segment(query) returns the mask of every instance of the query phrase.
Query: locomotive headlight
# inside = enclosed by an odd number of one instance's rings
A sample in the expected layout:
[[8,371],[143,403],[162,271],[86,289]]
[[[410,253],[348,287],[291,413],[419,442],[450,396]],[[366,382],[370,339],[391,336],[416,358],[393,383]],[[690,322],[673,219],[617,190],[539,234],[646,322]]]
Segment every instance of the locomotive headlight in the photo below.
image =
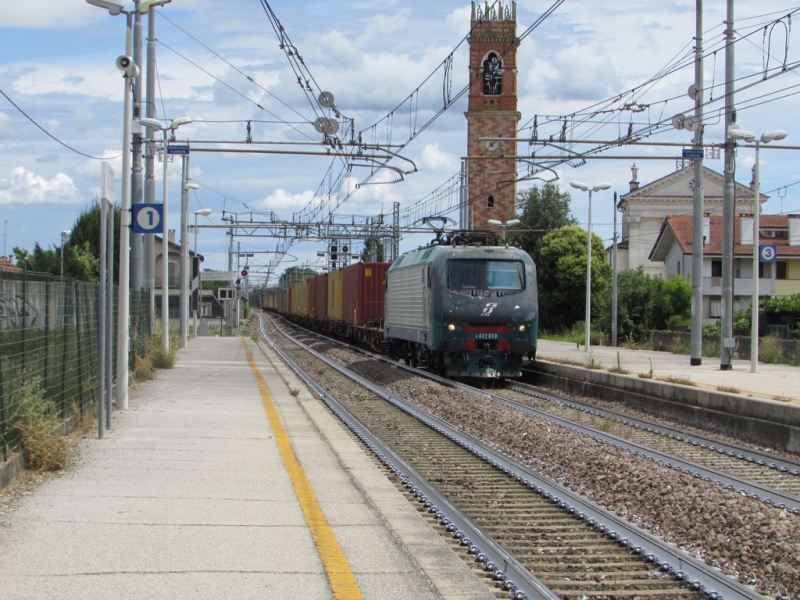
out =
[[524,332],[526,330],[526,326],[524,324],[520,324],[518,329],[519,329],[520,332]]
[[449,331],[455,331],[456,327],[456,325],[452,323],[449,323],[447,327]]

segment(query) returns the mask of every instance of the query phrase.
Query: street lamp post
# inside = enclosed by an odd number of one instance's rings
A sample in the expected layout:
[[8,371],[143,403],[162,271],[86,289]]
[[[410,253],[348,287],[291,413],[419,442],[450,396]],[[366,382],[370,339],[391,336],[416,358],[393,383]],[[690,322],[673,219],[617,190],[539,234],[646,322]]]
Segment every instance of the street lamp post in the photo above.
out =
[[65,230],[61,232],[61,258],[60,275],[62,279],[64,275],[64,245],[68,240],[72,230]]
[[788,134],[782,130],[774,130],[765,132],[758,139],[753,131],[730,128],[728,132],[728,137],[734,140],[742,140],[746,142],[755,144],[755,154],[753,195],[754,199],[753,224],[753,281],[751,319],[751,372],[756,374],[758,363],[759,331],[759,277],[760,249],[759,245],[760,179],[759,153],[761,144],[784,139]]
[[89,4],[106,9],[112,17],[124,13],[127,19],[126,34],[126,54],[117,58],[116,65],[122,71],[124,80],[123,137],[122,146],[122,185],[120,215],[119,288],[118,313],[116,405],[118,409],[128,409],[129,345],[130,247],[131,195],[131,127],[132,81],[139,75],[139,70],[132,58],[132,12],[124,10],[123,5],[107,0],[86,0]]
[[[210,208],[205,208],[194,211],[195,218],[194,229],[194,254],[197,259],[198,255],[198,225],[197,221],[199,216],[209,217],[212,212]],[[200,271],[198,268],[198,284],[197,307],[193,312],[194,332],[195,337],[197,337],[198,314],[201,303],[202,295],[202,287]]]
[[506,238],[506,230],[508,226],[512,226],[520,223],[520,219],[514,219],[507,221],[504,223],[498,220],[493,219],[489,219],[487,222],[492,225],[502,227],[503,235],[503,242],[507,247]]
[[[182,196],[181,221],[181,275],[180,298],[180,324],[182,340],[182,346],[186,347],[188,343],[188,295],[189,269],[188,261],[189,257],[188,242],[188,216],[189,190],[200,188],[197,184],[190,182],[183,183]],[[189,173],[187,157],[184,154],[184,176],[183,181],[187,181]]]
[[608,183],[600,183],[592,186],[578,181],[574,181],[569,184],[574,188],[584,191],[588,191],[589,195],[588,210],[588,229],[587,252],[586,302],[585,307],[585,352],[589,352],[591,342],[590,338],[591,328],[591,279],[592,265],[591,266],[592,255],[592,192],[606,190],[612,186]]
[[161,310],[162,332],[162,349],[165,355],[169,355],[169,275],[168,202],[168,156],[169,140],[168,133],[174,134],[175,130],[182,125],[191,123],[192,119],[187,116],[174,118],[168,127],[164,128],[161,122],[155,119],[146,118],[140,119],[140,123],[155,131],[159,130],[163,131],[163,188],[162,192],[163,198],[162,269],[162,303]]

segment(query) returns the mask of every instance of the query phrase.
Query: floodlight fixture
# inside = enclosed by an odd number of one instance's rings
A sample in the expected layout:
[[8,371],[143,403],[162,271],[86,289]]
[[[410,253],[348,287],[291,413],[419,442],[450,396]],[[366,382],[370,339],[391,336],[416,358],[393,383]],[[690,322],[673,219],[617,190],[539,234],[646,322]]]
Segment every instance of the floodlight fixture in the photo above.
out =
[[728,129],[728,137],[735,140],[742,140],[746,142],[751,143],[755,141],[756,135],[754,132],[747,130],[735,128]]
[[127,11],[124,11],[124,5],[114,2],[107,0],[85,0],[88,4],[100,7],[106,9],[110,15],[115,16]]
[[161,6],[172,1],[170,0],[139,0],[138,7],[138,12],[141,14],[147,14],[152,7]]
[[184,185],[184,190],[197,189],[199,189],[199,185],[195,183],[189,182]]
[[207,217],[211,215],[212,211],[210,208],[205,208],[194,211],[194,214],[200,216]]
[[159,120],[151,118],[141,118],[138,120],[139,124],[157,131],[163,129],[163,124]]
[[782,140],[788,136],[787,132],[783,130],[772,130],[766,132],[762,134],[761,139],[762,143],[768,143],[772,141],[778,141]]
[[170,129],[176,129],[182,125],[191,123],[192,121],[191,117],[187,116],[182,116],[184,117],[179,117],[172,120],[170,127]]

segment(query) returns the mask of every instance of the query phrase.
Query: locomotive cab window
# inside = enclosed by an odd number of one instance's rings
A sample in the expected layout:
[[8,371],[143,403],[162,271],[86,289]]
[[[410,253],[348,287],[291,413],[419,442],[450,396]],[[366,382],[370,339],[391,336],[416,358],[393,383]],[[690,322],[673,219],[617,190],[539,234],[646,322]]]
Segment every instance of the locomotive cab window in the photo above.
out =
[[455,260],[451,260],[447,262],[448,276],[448,287],[453,290],[482,290],[486,289],[495,290],[524,290],[524,264],[520,261]]

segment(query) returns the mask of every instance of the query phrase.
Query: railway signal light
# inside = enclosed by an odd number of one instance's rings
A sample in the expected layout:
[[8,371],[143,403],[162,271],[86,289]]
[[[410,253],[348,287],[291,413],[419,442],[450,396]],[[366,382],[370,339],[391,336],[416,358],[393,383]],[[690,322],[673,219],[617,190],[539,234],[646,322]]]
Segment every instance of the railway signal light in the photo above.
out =
[[248,274],[248,270],[246,266],[241,272],[242,277],[246,277]]

